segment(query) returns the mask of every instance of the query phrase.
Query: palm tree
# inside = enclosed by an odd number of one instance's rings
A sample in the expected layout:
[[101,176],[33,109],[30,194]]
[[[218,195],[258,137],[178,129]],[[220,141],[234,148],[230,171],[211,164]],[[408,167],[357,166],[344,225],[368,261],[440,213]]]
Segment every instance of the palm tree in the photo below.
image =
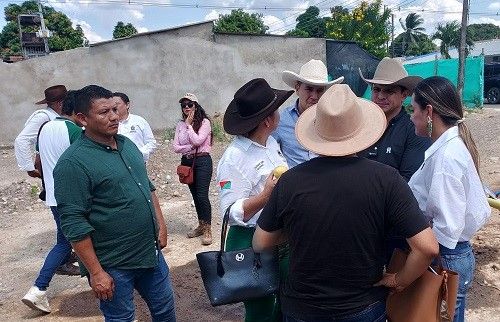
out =
[[422,25],[424,21],[422,17],[415,13],[410,13],[403,22],[402,18],[400,18],[400,23],[404,31],[404,40],[403,38],[404,43],[409,44],[418,42],[424,33],[425,29]]
[[456,20],[452,22],[448,22],[445,24],[439,24],[436,32],[433,36],[433,39],[437,39],[441,40],[440,51],[443,56],[447,59],[451,58],[449,52],[450,47],[455,47],[459,43],[460,25]]

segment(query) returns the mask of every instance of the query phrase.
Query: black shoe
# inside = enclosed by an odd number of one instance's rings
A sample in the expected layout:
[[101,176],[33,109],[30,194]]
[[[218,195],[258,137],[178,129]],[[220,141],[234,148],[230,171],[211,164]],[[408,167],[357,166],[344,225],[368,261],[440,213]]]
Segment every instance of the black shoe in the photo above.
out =
[[78,276],[80,275],[80,271],[79,267],[73,264],[70,264],[66,263],[58,267],[55,274],[59,275]]
[[70,254],[70,255],[67,261],[66,260],[66,264],[70,264],[77,263],[78,261],[78,257],[74,251],[73,250]]

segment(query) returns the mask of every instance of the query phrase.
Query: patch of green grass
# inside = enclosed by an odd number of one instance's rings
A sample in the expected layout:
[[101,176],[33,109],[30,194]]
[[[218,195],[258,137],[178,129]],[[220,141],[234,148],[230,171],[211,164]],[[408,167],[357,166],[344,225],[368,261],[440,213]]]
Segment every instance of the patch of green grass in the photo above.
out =
[[212,129],[213,137],[214,141],[219,142],[223,142],[228,141],[228,136],[224,131],[221,119],[219,118],[214,118],[212,121]]
[[174,139],[175,133],[175,128],[166,128],[163,133],[162,136],[162,138],[163,142],[170,141],[172,141]]
[[39,192],[39,187],[36,185],[32,184],[31,186],[30,184],[30,196],[33,198],[38,196]]

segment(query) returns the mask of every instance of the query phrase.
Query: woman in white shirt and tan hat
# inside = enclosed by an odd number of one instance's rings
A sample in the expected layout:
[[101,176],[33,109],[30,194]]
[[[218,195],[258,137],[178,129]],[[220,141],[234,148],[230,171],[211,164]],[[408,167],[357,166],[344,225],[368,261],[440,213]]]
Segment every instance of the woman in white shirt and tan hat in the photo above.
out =
[[410,179],[409,184],[424,214],[432,223],[432,228],[440,247],[440,255],[443,266],[459,273],[459,285],[454,322],[464,321],[467,291],[472,283],[475,261],[470,239],[485,223],[491,212],[487,202],[479,174],[479,155],[475,144],[463,118],[462,102],[455,88],[450,81],[442,77],[430,77],[419,83],[415,89],[412,99],[413,110],[412,119],[417,135],[430,137],[433,143],[426,152],[423,164]]
[[[225,113],[223,123],[225,131],[229,134],[235,135],[233,142],[228,146],[220,160],[217,169],[217,178],[220,188],[220,208],[223,215],[230,206],[229,219],[229,227],[226,240],[226,250],[237,250],[251,247],[256,222],[276,183],[277,179],[273,177],[272,170],[278,166],[286,166],[286,161],[276,141],[271,135],[278,125],[280,117],[277,109],[292,95],[293,91],[278,90],[270,87],[268,83],[261,77],[250,81],[241,87],[235,94]],[[278,321],[279,310],[275,295],[265,297],[245,302],[245,322],[265,322]]]

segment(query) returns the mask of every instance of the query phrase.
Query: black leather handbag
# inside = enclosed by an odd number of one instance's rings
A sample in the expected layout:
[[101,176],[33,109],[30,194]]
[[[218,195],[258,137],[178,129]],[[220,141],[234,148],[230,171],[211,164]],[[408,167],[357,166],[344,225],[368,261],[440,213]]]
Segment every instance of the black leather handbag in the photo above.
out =
[[279,290],[279,261],[277,248],[270,251],[255,254],[252,248],[232,251],[225,251],[224,248],[231,205],[225,212],[221,234],[221,246],[219,251],[211,251],[198,253],[196,256],[201,272],[201,276],[209,299],[212,306],[216,306],[241,302],[266,296],[275,293]]

